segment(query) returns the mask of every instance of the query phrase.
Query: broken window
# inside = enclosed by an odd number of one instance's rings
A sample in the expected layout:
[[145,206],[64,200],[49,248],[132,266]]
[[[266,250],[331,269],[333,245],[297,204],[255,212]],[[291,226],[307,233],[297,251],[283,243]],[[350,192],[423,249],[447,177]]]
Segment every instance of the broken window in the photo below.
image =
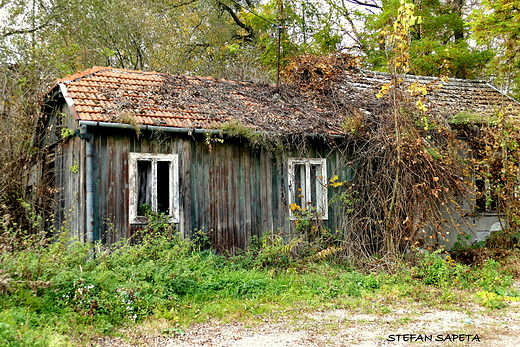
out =
[[328,215],[327,192],[326,187],[327,183],[326,178],[326,159],[318,159],[290,158],[288,162],[289,180],[289,205],[291,218],[295,218],[299,215],[306,215],[302,212],[309,212],[314,214],[321,219],[328,219]]
[[170,217],[170,222],[178,222],[179,211],[177,155],[147,154],[149,153],[130,153],[129,172],[130,196],[130,217],[131,223],[146,223],[148,216],[152,213],[162,213]]
[[475,189],[476,199],[475,203],[477,212],[486,212],[491,213],[496,212],[497,208],[497,201],[498,199],[492,182],[493,174],[497,174],[496,172],[492,172],[493,168],[486,164],[484,165],[476,166],[475,175]]

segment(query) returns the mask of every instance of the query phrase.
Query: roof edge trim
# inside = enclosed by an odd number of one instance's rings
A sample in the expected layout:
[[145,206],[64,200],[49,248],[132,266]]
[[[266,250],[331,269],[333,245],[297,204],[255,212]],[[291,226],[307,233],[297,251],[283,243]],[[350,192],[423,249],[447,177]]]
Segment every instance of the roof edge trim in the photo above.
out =
[[58,83],[60,91],[66,102],[75,120],[79,120],[79,116],[75,107],[74,101],[73,100],[70,96],[68,92],[67,88],[65,84],[60,82],[61,83]]
[[502,95],[514,102],[520,105],[520,101],[517,100],[510,96],[504,92],[501,91],[496,87],[490,83],[486,82],[487,85],[494,90],[498,92]]
[[[168,127],[162,126],[144,125],[140,125],[138,129],[145,131],[160,131],[174,133],[181,133],[190,135],[195,134],[220,134],[223,132],[219,129],[190,128]],[[94,127],[116,128],[119,129],[135,129],[135,125],[130,124],[118,123],[103,122],[95,121],[89,121],[79,120],[79,126],[84,125]],[[333,134],[329,134],[325,135],[334,138],[345,138],[345,135]],[[315,133],[309,133],[304,136],[322,136],[325,134]]]

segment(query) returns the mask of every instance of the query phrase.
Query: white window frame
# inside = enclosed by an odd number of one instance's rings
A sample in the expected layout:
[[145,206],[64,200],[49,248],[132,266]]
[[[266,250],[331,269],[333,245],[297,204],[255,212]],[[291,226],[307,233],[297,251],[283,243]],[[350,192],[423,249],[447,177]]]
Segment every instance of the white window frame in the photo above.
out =
[[[320,219],[324,220],[328,220],[327,173],[326,158],[288,158],[288,186],[289,192],[288,196],[290,219],[293,220],[299,218],[290,207],[291,205],[295,203],[294,198],[296,195],[296,188],[295,165],[305,165],[305,192],[302,192],[307,206],[310,202],[310,197],[312,196],[311,189],[311,184],[307,184],[311,179],[311,165],[321,166],[321,176],[317,177],[315,187],[321,190],[321,198],[318,200],[318,190],[316,194],[317,199],[316,204],[316,211]],[[300,207],[305,208],[305,205]]]
[[179,205],[180,207],[179,196],[178,154],[133,153],[129,153],[129,185],[130,189],[129,206],[129,216],[131,224],[145,224],[148,220],[142,216],[138,216],[138,196],[139,192],[138,181],[138,161],[145,161],[151,162],[151,180],[150,184],[151,194],[151,210],[156,212],[158,207],[157,196],[158,184],[161,182],[157,182],[157,162],[169,162],[169,200],[168,215],[170,216],[169,223],[179,223]]

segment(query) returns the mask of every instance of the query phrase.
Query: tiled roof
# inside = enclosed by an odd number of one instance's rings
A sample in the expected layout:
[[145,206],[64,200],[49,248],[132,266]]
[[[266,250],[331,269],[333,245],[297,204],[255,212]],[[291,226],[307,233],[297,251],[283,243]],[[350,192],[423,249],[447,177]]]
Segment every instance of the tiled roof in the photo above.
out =
[[[504,94],[487,82],[480,80],[471,80],[450,78],[445,80],[433,77],[407,75],[404,82],[408,86],[415,82],[427,87],[427,95],[416,97],[416,99],[421,99],[430,112],[447,117],[463,112],[484,115],[496,114],[498,110],[507,111],[517,116],[520,112],[520,103]],[[357,70],[345,73],[340,83],[343,88],[348,88],[350,99],[360,101],[364,99],[366,103],[370,104],[367,94],[373,95],[381,90],[381,86],[391,81],[391,75],[387,73]]]
[[329,108],[324,110],[323,105],[316,104],[313,99],[294,94],[294,89],[284,89],[283,97],[275,93],[275,88],[269,85],[250,82],[219,80],[209,77],[193,77],[101,67],[94,68],[58,80],[58,84],[63,84],[62,91],[77,120],[128,123],[130,117],[138,124],[186,128],[213,128],[236,119],[255,130],[312,133],[339,133],[341,129],[341,118]]
[[[197,77],[173,75],[151,72],[134,71],[104,67],[96,67],[58,80],[57,86],[65,97],[76,120],[152,125],[185,128],[214,128],[231,121],[237,120],[255,130],[292,133],[308,133],[338,134],[342,132],[341,122],[354,108],[366,112],[378,112],[386,101],[374,97],[382,85],[389,82],[390,78],[388,74],[357,70],[348,71],[335,80],[333,97],[303,92],[294,87],[283,86],[278,95],[273,85]],[[491,113],[499,107],[511,104],[520,109],[518,103],[506,97],[489,85],[481,81],[452,80],[430,90],[425,103],[434,111],[444,115],[452,115],[461,111]],[[434,84],[434,78],[420,77],[418,82]]]

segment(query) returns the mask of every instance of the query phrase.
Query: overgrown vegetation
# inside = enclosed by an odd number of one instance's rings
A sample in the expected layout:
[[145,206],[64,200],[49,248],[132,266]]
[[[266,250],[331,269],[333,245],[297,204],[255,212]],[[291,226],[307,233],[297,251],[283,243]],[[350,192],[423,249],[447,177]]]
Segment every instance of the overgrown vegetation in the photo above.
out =
[[[413,252],[406,262],[396,263],[395,273],[375,272],[367,273],[354,269],[334,256],[317,256],[312,247],[321,242],[329,245],[330,239],[316,239],[311,243],[300,240],[285,241],[280,235],[269,234],[254,242],[252,246],[239,255],[227,258],[202,249],[197,242],[181,238],[178,234],[158,227],[151,233],[145,233],[140,243],[134,246],[124,242],[108,247],[69,241],[66,234],[51,244],[45,245],[38,240],[28,243],[24,249],[3,251],[0,257],[0,343],[4,346],[75,346],[88,343],[101,335],[115,333],[120,328],[152,319],[167,321],[173,331],[180,333],[189,324],[210,319],[257,321],[263,320],[266,314],[278,314],[282,312],[324,308],[351,308],[373,310],[373,299],[389,297],[393,300],[408,302],[419,300],[427,305],[462,305],[466,303],[477,303],[489,308],[497,308],[505,306],[520,295],[511,288],[512,278],[497,261],[489,260],[481,267],[474,268],[440,256],[443,252],[427,253]],[[449,293],[455,289],[468,293],[464,301],[443,299],[433,293]],[[414,265],[411,271],[402,271],[399,267]],[[423,288],[428,288],[429,296],[422,296]]]
[[[342,252],[347,258],[364,260],[376,255],[387,260],[391,264],[397,256],[409,249],[420,247],[430,249],[437,246],[450,228],[457,230],[457,218],[463,209],[463,204],[469,200],[471,189],[470,182],[458,179],[467,176],[468,165],[461,153],[464,146],[444,118],[428,110],[424,103],[426,95],[435,91],[442,79],[426,84],[405,81],[411,65],[409,49],[411,30],[422,19],[414,14],[414,4],[402,1],[397,13],[397,18],[387,30],[386,41],[389,65],[392,72],[390,83],[383,85],[377,96],[377,101],[371,100],[362,105],[351,105],[366,110],[344,114],[343,128],[348,141],[348,153],[344,157],[345,163],[352,159],[353,180],[337,186],[332,182],[337,199],[343,206],[343,223],[338,230],[343,234]],[[286,78],[303,89],[316,93],[326,95],[338,104],[342,104],[341,84],[336,80],[346,77],[340,73],[346,68],[355,68],[357,62],[347,56],[332,58],[300,58],[289,64],[285,74]]]
[[[208,247],[206,234],[201,232],[195,240],[182,239],[161,216],[150,215],[148,227],[134,239],[107,246],[70,241],[65,229],[56,240],[38,232],[46,222],[25,199],[26,193],[19,176],[36,150],[30,148],[30,129],[39,112],[38,105],[47,75],[56,75],[54,68],[36,69],[34,64],[25,66],[6,64],[0,65],[4,100],[0,116],[0,232],[0,344],[8,346],[51,346],[87,344],[97,336],[116,332],[119,327],[158,318],[168,321],[173,332],[179,333],[189,324],[214,318],[224,320],[254,320],[286,309],[321,308],[342,307],[373,308],[372,299],[379,297],[405,301],[420,301],[427,305],[475,303],[495,310],[519,299],[519,294],[511,285],[519,275],[518,254],[520,223],[518,192],[520,128],[516,120],[505,117],[500,112],[491,120],[476,115],[460,114],[449,122],[429,113],[422,100],[436,85],[405,84],[402,76],[410,71],[410,36],[420,23],[409,3],[402,1],[396,8],[398,19],[386,34],[382,53],[395,79],[380,90],[376,112],[350,114],[343,122],[351,157],[360,158],[353,166],[354,180],[344,183],[333,177],[328,183],[336,192],[335,199],[343,206],[344,223],[338,231],[327,230],[309,209],[296,212],[293,239],[273,232],[252,240],[250,247],[231,257],[216,255]],[[298,57],[287,65],[285,79],[311,93],[326,95],[340,104],[332,87],[334,80],[343,69],[357,67],[357,61],[346,54],[326,57]],[[457,229],[454,214],[473,212],[463,211],[462,202],[484,210],[492,206],[504,217],[504,227],[484,242],[471,245],[462,234],[451,256],[436,246],[448,224]],[[231,122],[220,127],[225,136],[246,139],[251,146],[266,146],[266,139],[239,122]],[[109,62],[138,67],[143,65],[139,49],[127,59],[122,48],[113,51],[103,50],[96,52]],[[458,178],[472,175],[478,177],[486,191],[472,203],[467,193],[476,188]],[[252,48],[232,44],[214,50],[211,56],[234,62],[234,51]],[[326,52],[339,43],[330,30],[314,42]],[[469,136],[473,155],[467,159],[458,155],[466,148],[453,131],[453,127]],[[219,2],[219,8],[231,14],[237,10]],[[188,66],[199,72],[203,64],[193,60]],[[254,28],[236,18],[245,26],[242,39]],[[264,57],[272,66],[273,50]],[[265,47],[272,47],[272,39],[264,37]],[[207,137],[208,146],[222,139]],[[464,297],[454,297],[454,288],[464,293]],[[75,163],[69,170],[80,170]],[[458,68],[452,73],[465,72]]]

